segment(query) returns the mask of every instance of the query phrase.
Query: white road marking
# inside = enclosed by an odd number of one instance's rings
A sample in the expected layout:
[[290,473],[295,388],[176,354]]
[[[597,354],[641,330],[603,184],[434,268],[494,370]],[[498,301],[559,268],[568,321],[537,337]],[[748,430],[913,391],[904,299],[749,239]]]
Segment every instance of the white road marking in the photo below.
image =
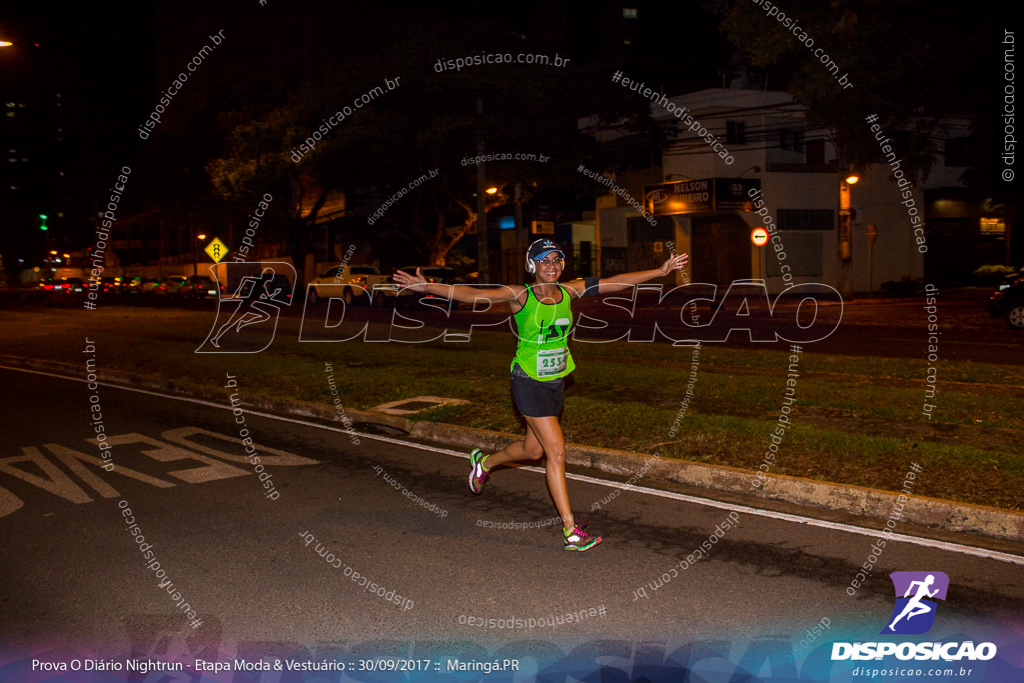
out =
[[[630,485],[566,472],[567,478],[612,488],[622,488],[639,493],[785,521],[839,531],[904,542],[921,546],[1020,565],[1024,565],[1024,557],[1016,555],[953,543],[899,534],[885,534],[881,531],[852,525],[762,509],[667,491]],[[181,401],[230,411],[232,407],[228,404],[214,403],[200,399],[162,394],[157,392],[104,382],[98,382],[102,386],[161,398]],[[356,432],[358,436],[383,442],[468,459],[468,454],[448,449],[420,444],[384,436]],[[347,434],[344,429],[305,420],[245,409],[248,414],[274,420]],[[0,365],[0,369],[4,369],[85,383],[87,380],[43,372]],[[540,473],[545,471],[541,468],[530,466],[522,466],[524,470]]]
[[[974,346],[982,346],[980,345],[1018,348],[1020,344],[997,343],[991,342],[977,342],[957,341],[945,339],[941,339],[943,344],[954,344]],[[891,341],[902,342],[919,343],[923,340],[920,338],[909,339],[901,338],[879,338],[880,341]]]
[[[34,447],[22,447],[23,455],[8,457],[0,459],[0,472],[13,476],[73,503],[85,503],[92,502],[92,498],[69,477],[45,457],[40,450]],[[14,466],[18,463],[32,463],[48,476],[45,478]]]

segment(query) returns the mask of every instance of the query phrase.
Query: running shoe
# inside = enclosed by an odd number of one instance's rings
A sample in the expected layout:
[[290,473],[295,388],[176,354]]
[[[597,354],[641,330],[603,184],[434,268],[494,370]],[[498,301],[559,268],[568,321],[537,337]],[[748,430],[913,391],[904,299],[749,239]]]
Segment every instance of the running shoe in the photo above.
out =
[[468,480],[470,489],[474,494],[478,495],[482,493],[483,489],[489,475],[489,471],[484,469],[483,462],[487,456],[479,449],[475,449],[470,453],[471,470]]
[[571,531],[565,531],[563,528],[564,546],[566,550],[585,551],[593,547],[602,542],[602,537],[591,535],[584,531],[586,523],[577,523]]

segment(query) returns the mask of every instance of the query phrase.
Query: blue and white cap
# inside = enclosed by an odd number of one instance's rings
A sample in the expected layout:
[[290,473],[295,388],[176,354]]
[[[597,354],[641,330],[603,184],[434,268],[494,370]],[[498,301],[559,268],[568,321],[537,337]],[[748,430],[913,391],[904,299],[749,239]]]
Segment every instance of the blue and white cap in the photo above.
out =
[[536,242],[529,248],[528,255],[529,260],[537,261],[543,259],[549,254],[554,253],[564,259],[565,255],[557,243],[549,239],[543,239]]

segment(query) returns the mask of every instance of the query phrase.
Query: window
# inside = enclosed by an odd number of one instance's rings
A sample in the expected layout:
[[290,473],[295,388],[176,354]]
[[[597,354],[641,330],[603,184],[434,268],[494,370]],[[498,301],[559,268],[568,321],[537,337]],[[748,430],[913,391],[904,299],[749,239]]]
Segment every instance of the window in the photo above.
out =
[[815,277],[821,277],[823,271],[824,253],[822,235],[818,233],[806,233],[786,234],[784,241],[789,258],[781,263],[774,257],[768,256],[765,261],[768,277],[782,277],[782,263],[790,264],[789,272],[794,276]]
[[821,139],[806,141],[806,164],[825,164],[825,140]]
[[638,19],[638,10],[635,8],[622,8],[623,19]]
[[805,146],[804,133],[801,131],[797,131],[789,129],[781,129],[779,132],[780,147],[783,149],[801,153],[805,152]]
[[740,144],[746,144],[745,122],[737,121],[727,121],[727,144],[733,145]]
[[780,230],[831,230],[835,227],[833,221],[834,212],[829,209],[778,209],[778,226]]

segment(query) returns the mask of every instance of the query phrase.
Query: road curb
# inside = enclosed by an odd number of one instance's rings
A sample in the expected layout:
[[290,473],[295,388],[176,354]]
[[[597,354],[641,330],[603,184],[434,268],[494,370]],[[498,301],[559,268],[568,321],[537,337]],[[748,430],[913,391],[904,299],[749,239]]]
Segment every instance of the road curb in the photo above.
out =
[[[845,485],[777,474],[766,474],[762,489],[753,488],[754,472],[738,468],[662,458],[657,456],[567,443],[567,461],[571,464],[614,474],[631,477],[631,483],[640,483],[643,478],[667,481],[713,490],[820,508],[884,520],[891,517],[899,521],[953,532],[974,534],[1015,542],[1024,542],[1024,514],[985,506],[941,500],[922,496],[901,494],[859,486]],[[435,423],[418,422],[412,425],[411,434],[417,437],[461,447],[495,450],[522,437]]]
[[[643,479],[668,481],[706,489],[831,510],[883,520],[889,519],[947,531],[977,535],[1019,543],[1024,541],[1024,514],[985,506],[896,493],[864,487],[839,484],[777,474],[764,475],[762,488],[754,488],[754,472],[733,467],[662,458],[658,456],[567,443],[566,460],[571,464],[623,476],[629,475],[631,483],[639,483]],[[344,415],[354,423],[376,424],[406,432],[412,437],[466,450],[477,448],[492,452],[518,440],[520,436],[485,430],[409,419],[377,412],[344,408]],[[103,371],[100,377],[105,381],[132,387],[187,396],[229,406],[231,392],[226,389],[186,384],[130,373]],[[335,406],[238,392],[243,406],[283,415],[312,418],[337,423],[342,420]],[[84,378],[84,369],[80,366],[0,354],[0,365]]]

